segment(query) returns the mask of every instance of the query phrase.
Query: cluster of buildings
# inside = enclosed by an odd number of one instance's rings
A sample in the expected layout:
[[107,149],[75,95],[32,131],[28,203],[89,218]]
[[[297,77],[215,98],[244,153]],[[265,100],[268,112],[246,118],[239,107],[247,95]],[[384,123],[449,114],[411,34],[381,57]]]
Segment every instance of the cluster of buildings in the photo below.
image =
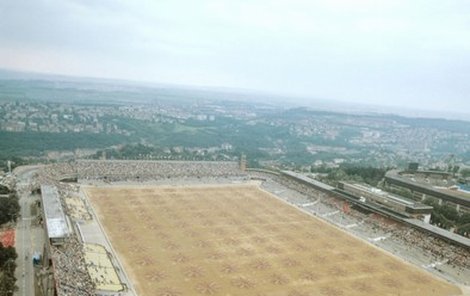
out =
[[34,102],[36,103],[24,102],[8,102],[0,104],[0,130],[14,132],[22,132],[26,131],[33,132],[66,133],[77,133],[81,132],[130,135],[131,131],[118,126],[117,124],[105,119],[106,116],[113,116],[119,114],[119,110],[114,107],[82,105],[75,105]]
[[[437,127],[422,127],[404,123],[392,117],[361,116],[336,113],[316,113],[308,111],[284,110],[280,107],[269,109],[265,105],[256,103],[250,104],[208,100],[194,100],[190,102],[173,102],[159,100],[150,104],[139,103],[135,104],[71,104],[43,102],[0,102],[0,131],[19,132],[78,133],[108,134],[126,136],[139,134],[139,127],[144,126],[150,129],[167,124],[192,128],[195,125],[202,128],[212,128],[231,120],[238,120],[233,129],[235,134],[239,130],[250,130],[250,126],[263,128],[267,127],[279,129],[282,136],[273,137],[261,147],[250,148],[267,155],[262,161],[270,161],[280,166],[279,160],[290,154],[293,146],[302,147],[304,157],[317,160],[312,166],[338,167],[337,158],[352,163],[367,163],[372,165],[391,166],[415,160],[425,165],[434,163],[442,157],[443,151],[451,149],[448,153],[463,154],[470,149],[470,133],[451,131]],[[199,149],[189,146],[173,148],[177,149]],[[226,143],[238,148],[239,143]],[[136,126],[126,123],[139,122]]]
[[416,160],[425,165],[435,164],[446,153],[463,154],[470,149],[470,133],[462,131],[443,129],[438,126],[423,126],[418,123],[415,125],[411,119],[407,124],[395,118],[338,114],[330,113],[324,114],[320,113],[309,116],[281,117],[266,119],[266,123],[281,128],[287,128],[292,136],[315,140],[306,147],[308,152],[317,156],[318,162],[314,166],[336,166],[328,159],[322,162],[322,155],[334,154],[336,158],[347,158],[348,162],[370,163],[374,165],[391,166]]
[[0,130],[15,132],[29,131],[34,132],[50,132],[54,133],[67,132],[81,132],[115,134],[130,135],[136,131],[121,126],[112,119],[125,118],[165,124],[183,123],[189,120],[213,122],[220,116],[242,119],[249,117],[256,116],[251,109],[241,110],[236,108],[225,110],[220,106],[196,103],[187,105],[167,104],[161,102],[150,105],[145,104],[132,106],[120,105],[68,104],[44,102],[0,102]]

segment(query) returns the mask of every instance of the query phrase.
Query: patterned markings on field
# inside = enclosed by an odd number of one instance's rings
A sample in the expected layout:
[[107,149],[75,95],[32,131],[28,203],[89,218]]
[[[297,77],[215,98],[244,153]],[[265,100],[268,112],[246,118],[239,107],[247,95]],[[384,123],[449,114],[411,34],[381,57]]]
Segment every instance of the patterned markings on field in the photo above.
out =
[[[459,289],[395,258],[283,202],[254,186],[247,185],[213,187],[180,187],[124,188],[120,187],[88,188],[88,193],[112,243],[137,288],[139,295],[245,295],[314,295],[344,295],[459,295]],[[377,237],[370,240],[376,242],[388,237]]]

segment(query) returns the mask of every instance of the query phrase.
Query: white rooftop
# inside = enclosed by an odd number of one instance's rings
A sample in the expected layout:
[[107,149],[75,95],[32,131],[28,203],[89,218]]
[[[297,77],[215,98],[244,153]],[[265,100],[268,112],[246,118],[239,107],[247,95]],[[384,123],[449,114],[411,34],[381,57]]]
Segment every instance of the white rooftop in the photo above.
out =
[[60,202],[60,198],[56,187],[49,185],[41,185],[41,193],[43,202],[43,206],[45,215],[46,226],[49,239],[59,238],[63,238],[69,236],[69,230],[63,210]]
[[314,184],[315,185],[326,190],[332,190],[335,188],[331,186],[322,182],[316,180],[308,177],[302,174],[291,171],[285,170],[281,172],[290,176],[297,178],[308,183]]

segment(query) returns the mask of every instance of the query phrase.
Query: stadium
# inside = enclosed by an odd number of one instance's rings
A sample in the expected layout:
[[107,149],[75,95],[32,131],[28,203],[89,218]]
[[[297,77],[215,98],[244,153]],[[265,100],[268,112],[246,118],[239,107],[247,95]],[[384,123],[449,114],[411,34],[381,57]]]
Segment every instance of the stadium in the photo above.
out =
[[32,190],[41,188],[43,217],[47,241],[41,261],[41,273],[37,273],[37,283],[44,295],[272,295],[467,295],[470,275],[470,256],[466,247],[402,224],[386,216],[365,210],[298,180],[289,175],[270,171],[245,169],[245,162],[124,161],[84,161],[48,165],[38,173]]

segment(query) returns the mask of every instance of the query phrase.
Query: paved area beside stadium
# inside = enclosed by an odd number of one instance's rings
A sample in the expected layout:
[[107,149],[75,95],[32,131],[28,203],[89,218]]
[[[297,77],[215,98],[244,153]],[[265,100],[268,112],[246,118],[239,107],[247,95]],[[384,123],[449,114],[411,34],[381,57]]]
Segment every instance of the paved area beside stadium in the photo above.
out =
[[21,207],[21,215],[17,223],[16,230],[16,242],[15,246],[18,256],[16,260],[17,267],[15,273],[17,289],[14,294],[23,296],[34,295],[35,288],[34,283],[34,271],[32,261],[32,257],[35,252],[41,252],[43,248],[45,237],[43,228],[33,224],[34,216],[31,212],[31,205],[40,197],[36,195],[31,195],[28,185],[30,184],[31,179],[37,168],[33,166],[28,167],[22,167],[16,170],[18,178],[17,185],[17,189],[19,197],[19,203]]
[[386,253],[318,219],[291,206],[253,185],[237,185],[213,186],[172,187],[167,186],[125,187],[89,187],[85,189],[105,230],[134,285],[139,295],[165,296],[202,295],[322,295],[329,296],[352,295],[461,295],[459,288]]

